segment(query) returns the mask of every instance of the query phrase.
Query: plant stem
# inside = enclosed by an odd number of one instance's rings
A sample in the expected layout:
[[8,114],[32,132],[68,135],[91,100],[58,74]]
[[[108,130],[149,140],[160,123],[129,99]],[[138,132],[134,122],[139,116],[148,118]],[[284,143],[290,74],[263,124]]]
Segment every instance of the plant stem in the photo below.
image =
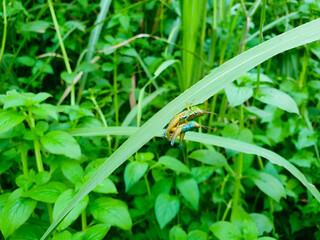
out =
[[116,65],[117,61],[117,56],[115,52],[114,54],[114,61],[115,65],[114,70],[113,87],[114,93],[114,100],[115,114],[115,118],[116,126],[120,125],[119,124],[119,114],[118,103],[117,86],[117,66],[116,68],[117,64]]
[[28,176],[28,169],[27,156],[26,158],[27,154],[25,150],[23,142],[22,141],[19,145],[21,154],[21,160],[22,164],[23,172],[25,176]]
[[[67,54],[60,32],[59,27],[57,20],[52,2],[52,0],[48,0],[48,3],[50,11],[53,21],[57,35],[61,49],[66,68],[68,73],[71,74],[72,72]],[[74,105],[75,103],[75,90],[74,85],[75,84],[71,83],[71,88],[72,86],[71,93],[71,105]]]
[[87,228],[87,222],[86,213],[86,209],[84,209],[81,213],[81,219],[82,231],[85,231]]
[[147,176],[147,174],[145,174],[144,177],[145,182],[148,194],[149,199],[153,198],[152,197],[149,183]]
[[4,52],[6,40],[7,30],[7,21],[6,8],[6,4],[5,0],[2,1],[3,5],[3,9],[4,25],[3,34],[2,43],[0,55],[0,62],[2,61],[2,57]]
[[[90,98],[92,102],[93,102],[98,113],[102,122],[103,122],[104,127],[108,128],[108,125],[102,112],[93,94],[92,95]],[[108,150],[110,156],[112,154],[111,139],[110,135],[107,135],[106,140],[107,138],[108,146]]]

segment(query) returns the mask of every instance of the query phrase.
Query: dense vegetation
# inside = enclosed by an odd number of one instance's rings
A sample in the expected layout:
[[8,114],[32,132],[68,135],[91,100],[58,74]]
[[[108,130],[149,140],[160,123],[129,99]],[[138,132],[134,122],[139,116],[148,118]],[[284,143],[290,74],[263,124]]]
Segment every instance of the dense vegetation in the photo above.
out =
[[[46,233],[50,239],[94,240],[105,239],[180,239],[196,240],[217,239],[225,240],[320,239],[320,159],[319,153],[320,89],[320,20],[320,4],[315,1],[235,0],[116,0],[87,1],[2,0],[1,10],[0,93],[0,238],[12,240],[39,239]],[[173,148],[167,139],[160,138],[166,123],[185,108],[187,103],[217,114],[207,114],[195,120],[208,129],[201,128],[198,133],[187,132],[181,149],[176,142]]]

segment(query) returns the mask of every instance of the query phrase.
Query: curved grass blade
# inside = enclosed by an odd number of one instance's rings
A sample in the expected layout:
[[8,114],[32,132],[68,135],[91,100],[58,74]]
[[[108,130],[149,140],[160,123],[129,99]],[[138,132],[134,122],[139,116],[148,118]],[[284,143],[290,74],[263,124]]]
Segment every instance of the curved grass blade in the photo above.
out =
[[237,56],[215,69],[200,81],[177,97],[145,123],[142,127],[116,150],[99,168],[96,172],[80,190],[74,197],[68,207],[62,211],[60,216],[51,224],[41,239],[45,239],[71,210],[72,208],[107,176],[108,176],[145,144],[159,131],[166,125],[176,112],[180,111],[184,108],[186,103],[194,101],[195,105],[203,102],[221,90],[241,75],[268,59],[282,52],[320,39],[320,18],[293,29],[269,40]]

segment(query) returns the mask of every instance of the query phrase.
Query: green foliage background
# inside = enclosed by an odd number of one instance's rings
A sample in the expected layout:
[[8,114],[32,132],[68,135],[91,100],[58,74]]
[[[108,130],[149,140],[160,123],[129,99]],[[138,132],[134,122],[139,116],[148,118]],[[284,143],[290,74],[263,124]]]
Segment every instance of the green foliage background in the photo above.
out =
[[[320,66],[320,35],[319,4],[314,1],[284,1],[156,0],[134,1],[121,0],[107,1],[3,1],[1,10],[2,22],[0,30],[2,37],[0,56],[0,190],[0,238],[9,239],[189,239],[247,239],[320,239],[319,222],[319,158]],[[160,137],[166,124],[189,103],[215,113],[197,119],[201,124],[210,128],[199,133],[188,133],[181,149]]]

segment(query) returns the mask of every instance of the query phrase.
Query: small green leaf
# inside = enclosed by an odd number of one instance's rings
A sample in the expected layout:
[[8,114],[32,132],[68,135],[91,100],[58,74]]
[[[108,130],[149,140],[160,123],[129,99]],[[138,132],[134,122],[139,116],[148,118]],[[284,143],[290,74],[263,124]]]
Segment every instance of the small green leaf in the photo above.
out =
[[222,154],[217,152],[214,150],[200,149],[202,150],[197,150],[192,152],[188,157],[199,161],[206,164],[214,166],[218,168],[222,167],[227,165],[227,162],[225,158]]
[[61,232],[55,235],[52,239],[53,240],[72,240],[72,234],[68,231],[65,231]]
[[35,62],[36,61],[32,58],[28,56],[20,56],[22,57],[18,57],[17,60],[17,61],[23,65],[30,67],[34,66]]
[[206,232],[204,232],[200,230],[194,230],[188,233],[188,240],[207,240],[208,237]]
[[157,69],[154,74],[155,77],[157,77],[165,70],[171,65],[177,62],[179,60],[170,59],[172,60],[167,60],[160,65]]
[[179,226],[175,226],[171,228],[169,232],[169,239],[172,240],[187,240],[187,233]]
[[170,156],[164,156],[160,157],[158,162],[157,165],[162,165],[166,168],[174,171],[178,173],[185,173],[190,174],[191,172],[189,168],[180,161],[175,158],[174,158]]
[[[70,225],[79,217],[81,213],[87,206],[89,201],[89,197],[87,196],[81,200],[68,214],[64,219],[58,226],[57,229],[60,231],[65,229]],[[53,219],[55,220],[65,208],[66,207],[68,206],[75,194],[75,191],[72,189],[68,189],[61,194],[56,201],[54,205],[53,212]]]
[[34,104],[35,103],[39,103],[45,100],[50,97],[51,97],[51,94],[45,92],[41,92],[37,94],[31,98]]
[[91,72],[95,71],[99,69],[99,65],[95,63],[89,63],[85,62],[85,63],[80,64],[78,68],[76,69],[79,71],[87,72]]
[[55,131],[50,132],[40,139],[42,144],[47,151],[51,153],[56,154],[64,155],[71,158],[78,159],[81,157],[81,150],[79,145],[75,139],[69,134],[65,132],[59,130],[55,130]]
[[43,224],[42,220],[36,219],[40,222],[36,225],[34,223],[30,224],[31,223],[26,223],[24,224],[20,227],[11,235],[9,239],[12,240],[39,240],[44,232],[47,224]]
[[155,211],[156,217],[161,229],[175,217],[179,210],[180,203],[178,198],[174,196],[170,196],[170,195],[166,193],[162,193],[161,195],[160,193],[156,199],[155,206]]
[[192,177],[195,179],[197,183],[201,183],[207,180],[213,173],[215,169],[214,167],[202,166],[198,167],[195,167],[191,169],[192,173]]
[[35,186],[27,192],[25,193],[24,194],[25,197],[29,197],[35,200],[50,203],[54,203],[61,193],[65,191],[67,188],[68,187],[64,184],[60,182],[50,182],[46,184],[38,186],[38,185]]
[[238,208],[233,210],[231,216],[231,221],[237,228],[242,230],[242,234],[244,239],[251,240],[255,240],[258,236],[258,231],[256,226],[250,215],[243,209],[239,207]]
[[233,224],[229,222],[224,221],[220,221],[215,223],[210,227],[210,229],[216,237],[220,240],[240,240],[241,238],[241,233],[239,229]]
[[6,238],[16,231],[21,225],[27,221],[33,212],[33,211],[36,206],[37,202],[31,199],[29,199],[21,198],[22,190],[23,189],[18,189],[12,193],[9,197],[7,201],[0,214],[0,229],[4,237]]
[[253,96],[253,92],[252,88],[244,86],[239,87],[233,83],[232,83],[226,87],[225,90],[226,95],[231,106],[231,107],[235,107],[240,105]]
[[105,237],[108,232],[110,228],[110,225],[104,224],[98,224],[94,225],[88,229],[86,231],[82,239],[80,240],[101,240]]
[[131,218],[129,214],[127,205],[122,201],[108,197],[100,197],[102,198],[95,199],[90,205],[90,210],[94,218],[99,221],[113,226],[117,226],[125,230],[130,230],[132,226],[132,222]]
[[141,179],[147,170],[148,168],[148,164],[144,162],[134,161],[136,162],[131,162],[128,164],[126,166],[124,173],[125,189],[126,192],[136,183]]
[[286,196],[285,190],[283,186],[278,179],[267,173],[263,172],[257,172],[253,178],[252,179],[257,187],[263,192],[269,196],[273,199],[278,202],[281,198]]
[[198,210],[199,205],[199,201],[200,195],[198,185],[196,181],[192,178],[178,178],[177,181],[177,186],[180,192],[185,199],[192,205],[195,210]]
[[258,236],[260,236],[264,234],[265,232],[267,233],[271,232],[273,228],[273,224],[271,220],[266,216],[262,214],[256,213],[251,213],[250,215],[256,226],[258,231]]
[[299,115],[299,110],[295,101],[287,94],[277,89],[268,87],[265,87],[260,89],[260,95],[256,97],[258,100],[264,103],[275,106],[283,110],[291,113],[295,113]]
[[96,189],[93,189],[93,192],[106,193],[104,194],[111,193],[118,193],[117,189],[114,183],[108,178],[105,179],[94,188]]
[[52,24],[49,22],[44,21],[40,20],[37,20],[39,21],[30,22],[22,25],[21,30],[22,31],[29,32],[27,31],[38,32],[43,32]]
[[25,118],[26,117],[18,112],[12,111],[2,111],[4,112],[0,112],[0,134],[1,134],[9,130],[17,125],[22,122]]
[[80,164],[77,162],[73,160],[69,160],[67,159],[62,162],[61,169],[65,177],[70,181],[76,185],[83,183],[84,172]]

